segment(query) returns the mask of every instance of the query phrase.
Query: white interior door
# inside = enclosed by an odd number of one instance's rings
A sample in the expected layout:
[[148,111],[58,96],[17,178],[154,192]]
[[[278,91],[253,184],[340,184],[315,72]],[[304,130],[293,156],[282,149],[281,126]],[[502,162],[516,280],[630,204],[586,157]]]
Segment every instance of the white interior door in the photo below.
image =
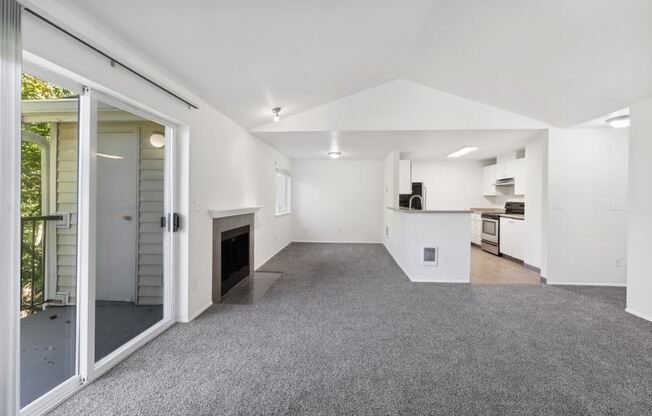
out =
[[123,133],[98,133],[97,142],[97,260],[96,301],[126,301],[131,302],[135,300],[136,281],[138,193],[138,136],[137,131]]

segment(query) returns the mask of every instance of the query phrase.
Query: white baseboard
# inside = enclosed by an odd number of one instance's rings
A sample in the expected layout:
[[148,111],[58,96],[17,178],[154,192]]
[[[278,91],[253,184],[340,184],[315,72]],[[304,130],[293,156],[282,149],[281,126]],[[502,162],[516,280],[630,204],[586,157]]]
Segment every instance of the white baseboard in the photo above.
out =
[[187,320],[183,319],[180,319],[179,322],[185,323],[189,323],[195,319],[211,306],[213,305],[212,299],[211,301],[202,307],[197,311],[187,318]]
[[286,245],[282,247],[272,254],[258,265],[259,266],[255,266],[256,271],[266,263],[272,258],[275,256],[290,245],[293,242],[291,241],[286,244]]
[[380,241],[340,241],[318,240],[294,240],[291,242],[300,243],[312,243],[335,244],[382,244],[382,242]]
[[547,285],[564,286],[582,286],[603,287],[626,287],[626,283],[604,283],[582,282],[554,282],[547,279]]
[[647,321],[652,322],[652,316],[640,313],[635,311],[630,308],[626,308],[625,311],[630,314],[638,317]]

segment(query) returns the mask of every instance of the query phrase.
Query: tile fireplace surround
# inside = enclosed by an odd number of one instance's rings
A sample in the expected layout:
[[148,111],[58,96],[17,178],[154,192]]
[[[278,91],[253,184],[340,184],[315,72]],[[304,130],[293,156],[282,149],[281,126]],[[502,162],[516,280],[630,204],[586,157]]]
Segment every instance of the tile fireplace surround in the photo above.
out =
[[222,297],[221,292],[221,279],[222,275],[221,266],[221,261],[222,233],[227,231],[249,225],[249,256],[250,270],[253,271],[254,265],[254,237],[255,229],[254,224],[255,216],[254,212],[258,207],[247,209],[242,209],[223,211],[209,211],[213,219],[212,276],[212,299],[214,303],[219,303]]

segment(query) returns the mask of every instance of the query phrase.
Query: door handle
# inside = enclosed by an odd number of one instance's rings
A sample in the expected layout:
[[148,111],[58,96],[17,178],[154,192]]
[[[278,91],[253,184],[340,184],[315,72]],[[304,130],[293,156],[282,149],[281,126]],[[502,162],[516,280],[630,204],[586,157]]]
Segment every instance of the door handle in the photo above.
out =
[[127,221],[131,221],[132,220],[132,216],[130,215],[125,215],[124,214],[123,219]]

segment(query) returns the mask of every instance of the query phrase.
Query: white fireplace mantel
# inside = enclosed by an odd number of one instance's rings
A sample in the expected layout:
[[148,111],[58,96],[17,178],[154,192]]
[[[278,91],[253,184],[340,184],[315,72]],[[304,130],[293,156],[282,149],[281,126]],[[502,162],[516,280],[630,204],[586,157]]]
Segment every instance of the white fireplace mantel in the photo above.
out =
[[249,207],[246,207],[230,209],[220,210],[209,210],[209,215],[214,219],[234,216],[250,214],[254,214],[263,207],[261,206],[253,206]]

